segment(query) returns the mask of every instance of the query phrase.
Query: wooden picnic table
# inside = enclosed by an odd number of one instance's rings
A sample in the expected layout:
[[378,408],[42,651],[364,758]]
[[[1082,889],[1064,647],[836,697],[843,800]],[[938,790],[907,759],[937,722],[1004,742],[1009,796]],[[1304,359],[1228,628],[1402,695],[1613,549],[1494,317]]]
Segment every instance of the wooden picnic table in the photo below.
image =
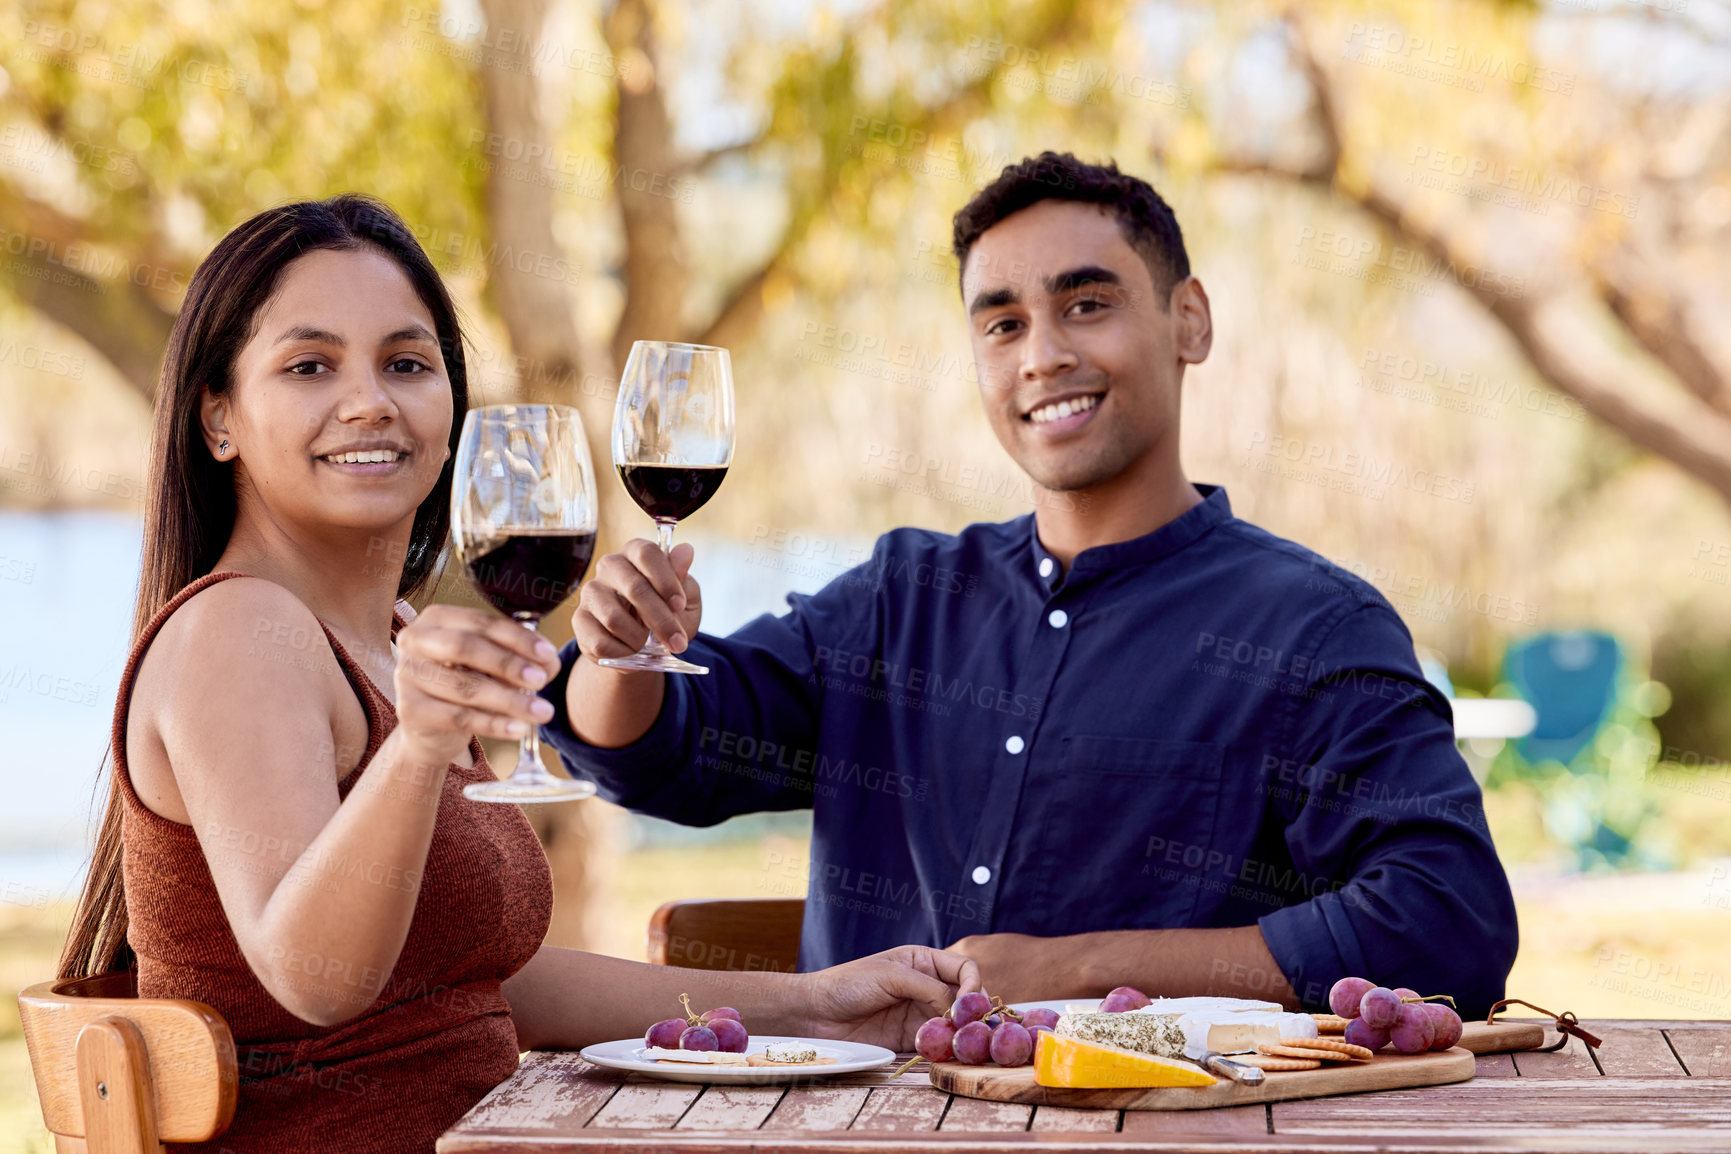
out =
[[1192,1111],[1087,1110],[986,1102],[932,1089],[921,1065],[897,1079],[884,1072],[844,1075],[802,1086],[722,1087],[662,1082],[594,1067],[571,1052],[539,1051],[526,1054],[518,1073],[487,1096],[439,1140],[439,1153],[538,1154],[560,1151],[713,1152],[749,1151],[910,1154],[922,1151],[1103,1151],[1115,1149],[1230,1151],[1731,1151],[1731,1021],[1598,1020],[1581,1023],[1605,1041],[1595,1055],[1574,1037],[1563,1050],[1479,1055],[1473,1080],[1450,1085]]

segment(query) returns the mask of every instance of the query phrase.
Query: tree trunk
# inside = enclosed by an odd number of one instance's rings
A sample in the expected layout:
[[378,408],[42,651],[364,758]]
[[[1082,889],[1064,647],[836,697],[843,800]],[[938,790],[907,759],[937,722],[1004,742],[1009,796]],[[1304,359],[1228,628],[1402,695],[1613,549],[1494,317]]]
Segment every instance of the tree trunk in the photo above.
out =
[[[615,495],[608,477],[613,390],[583,386],[583,359],[571,301],[562,278],[536,275],[546,269],[571,267],[553,232],[552,192],[529,168],[500,159],[486,174],[486,196],[493,254],[488,270],[489,292],[506,327],[517,363],[524,366],[518,391],[523,402],[575,405],[583,417],[601,495]],[[546,849],[554,880],[555,906],[548,944],[590,950],[602,942],[622,812],[602,802],[588,802],[530,807],[531,820]],[[480,69],[489,131],[512,146],[499,149],[529,156],[546,155],[547,136],[540,113],[540,88],[533,70],[512,54],[487,49]],[[493,42],[540,44],[549,7],[548,0],[483,0],[482,7],[489,29],[512,36],[491,35]],[[568,623],[562,618],[549,621],[555,640],[569,639]],[[543,744],[543,758],[556,766],[557,754]],[[599,502],[604,511],[618,504],[617,497]]]
[[1533,296],[1502,291],[1503,278],[1484,274],[1469,284],[1451,272],[1458,267],[1485,267],[1490,263],[1414,212],[1396,194],[1368,179],[1342,179],[1344,132],[1335,86],[1295,14],[1290,17],[1295,60],[1310,82],[1323,146],[1318,161],[1298,168],[1263,158],[1239,158],[1221,163],[1221,170],[1274,175],[1329,190],[1355,205],[1404,242],[1430,256],[1505,329],[1541,378],[1635,445],[1669,461],[1731,502],[1731,377],[1705,351],[1693,311],[1675,288],[1675,279],[1654,272],[1651,261],[1627,247],[1618,248],[1579,274],[1578,283],[1592,289],[1632,342],[1667,368],[1681,387],[1658,402],[1628,385],[1623,359],[1605,348],[1583,349],[1580,327],[1561,324],[1561,293],[1542,290]]
[[605,33],[617,67],[617,108],[614,141],[614,184],[626,237],[624,276],[626,301],[611,345],[615,364],[622,368],[634,340],[686,340],[684,313],[689,277],[680,231],[676,198],[688,179],[673,146],[671,125],[660,80],[653,14],[645,0],[619,0],[605,19]]
[[166,291],[185,287],[189,274],[179,266],[147,256],[136,262],[122,262],[119,279],[104,281],[87,274],[91,239],[85,224],[11,189],[0,188],[0,218],[34,242],[17,259],[0,266],[0,276],[15,297],[84,340],[148,401],[154,401],[160,364],[174,321],[174,313],[159,304],[148,286],[161,285]]

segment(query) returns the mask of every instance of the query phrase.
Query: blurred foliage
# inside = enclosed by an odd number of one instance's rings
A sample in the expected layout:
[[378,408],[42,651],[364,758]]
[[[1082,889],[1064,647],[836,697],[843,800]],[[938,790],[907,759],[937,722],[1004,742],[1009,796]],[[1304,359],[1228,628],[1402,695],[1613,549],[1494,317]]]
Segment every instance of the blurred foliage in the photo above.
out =
[[146,5],[64,0],[27,0],[0,11],[0,64],[9,78],[0,112],[21,129],[46,131],[73,147],[46,153],[48,159],[104,158],[71,180],[58,164],[39,174],[7,174],[29,191],[46,190],[64,211],[76,214],[92,242],[150,252],[166,237],[179,261],[193,264],[235,222],[273,203],[358,188],[380,196],[421,227],[459,234],[479,231],[479,177],[459,148],[482,123],[473,73],[462,64],[461,45],[434,52],[441,39],[406,17],[404,5],[366,0],[338,3],[216,5],[197,1]]
[[[1345,564],[1377,585],[1462,685],[1490,689],[1507,642],[1541,629],[1597,625],[1628,639],[1677,693],[1657,739],[1707,757],[1731,753],[1728,564],[1726,508],[1709,489],[1565,404],[1480,305],[1442,277],[1381,277],[1399,246],[1345,196],[1375,180],[1400,188],[1415,219],[1440,225],[1576,309],[1569,332],[1639,399],[1674,385],[1597,303],[1596,260],[1626,241],[1651,246],[1704,302],[1731,302],[1731,52],[1703,9],[1466,0],[1244,0],[894,0],[842,6],[666,0],[655,5],[658,72],[696,194],[678,206],[694,329],[747,304],[729,337],[739,383],[739,450],[726,499],[706,508],[693,530],[745,540],[798,529],[837,553],[898,523],[948,528],[1021,514],[1029,503],[979,413],[949,247],[949,215],[1002,165],[1051,146],[1147,175],[1174,206],[1216,313],[1215,353],[1186,376],[1183,456],[1192,478],[1227,484],[1236,512]],[[508,396],[516,386],[490,280],[485,189],[490,156],[480,62],[500,47],[469,8],[303,0],[283,5],[22,0],[0,11],[0,230],[64,229],[96,251],[185,274],[232,223],[276,201],[358,188],[382,196],[414,223],[466,310],[480,396]],[[529,42],[555,165],[554,232],[578,272],[568,290],[578,331],[596,349],[611,343],[625,292],[614,113],[619,79],[596,0],[567,0]],[[147,414],[140,398],[0,265],[0,327],[80,360],[77,375],[0,362],[0,451],[43,447],[134,476],[142,466]],[[1304,163],[1322,148],[1312,90],[1292,57],[1297,27],[1332,74],[1345,133],[1337,189],[1316,189],[1232,169],[1246,158]],[[1564,178],[1638,203],[1639,212],[1600,211],[1484,180],[1425,181],[1432,158]],[[1354,58],[1355,46],[1394,35],[1491,61],[1493,69],[1431,77]],[[1461,500],[1301,466],[1353,456],[1460,483]],[[92,502],[88,490],[7,486],[0,501],[35,506]],[[1377,257],[1318,270],[1302,260],[1327,235]],[[888,453],[943,466],[932,478],[884,468]],[[174,284],[146,290],[167,317],[177,303]],[[971,468],[986,479],[973,489],[942,480]],[[1297,446],[1299,468],[1273,447]]]

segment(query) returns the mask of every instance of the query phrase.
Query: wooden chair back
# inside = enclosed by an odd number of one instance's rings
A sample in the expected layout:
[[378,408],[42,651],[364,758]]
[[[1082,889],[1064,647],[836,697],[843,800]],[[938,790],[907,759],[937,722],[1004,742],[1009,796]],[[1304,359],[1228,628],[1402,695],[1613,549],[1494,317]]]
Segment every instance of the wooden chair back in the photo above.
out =
[[45,1124],[55,1136],[58,1154],[161,1154],[162,1143],[200,1142],[220,1135],[233,1120],[238,1084],[236,1052],[228,1024],[211,1006],[189,1000],[137,998],[135,975],[129,972],[36,984],[19,994],[20,1015]]
[[715,899],[677,901],[663,904],[651,918],[648,935],[648,958],[654,964],[709,970],[794,972],[797,962],[804,907],[802,899]]

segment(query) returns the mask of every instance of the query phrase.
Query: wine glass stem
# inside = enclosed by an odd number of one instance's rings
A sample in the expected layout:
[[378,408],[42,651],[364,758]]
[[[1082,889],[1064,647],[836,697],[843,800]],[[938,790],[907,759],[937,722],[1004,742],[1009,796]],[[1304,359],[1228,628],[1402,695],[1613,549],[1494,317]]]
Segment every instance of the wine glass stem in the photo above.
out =
[[[513,779],[547,776],[539,754],[539,726],[531,721],[519,745],[519,759],[511,775]],[[522,614],[513,614],[514,619],[533,633],[538,629],[538,618]]]
[[[674,521],[656,519],[658,545],[664,554],[670,553],[673,543]],[[671,657],[672,653],[652,632],[640,650],[641,654],[662,657]]]

